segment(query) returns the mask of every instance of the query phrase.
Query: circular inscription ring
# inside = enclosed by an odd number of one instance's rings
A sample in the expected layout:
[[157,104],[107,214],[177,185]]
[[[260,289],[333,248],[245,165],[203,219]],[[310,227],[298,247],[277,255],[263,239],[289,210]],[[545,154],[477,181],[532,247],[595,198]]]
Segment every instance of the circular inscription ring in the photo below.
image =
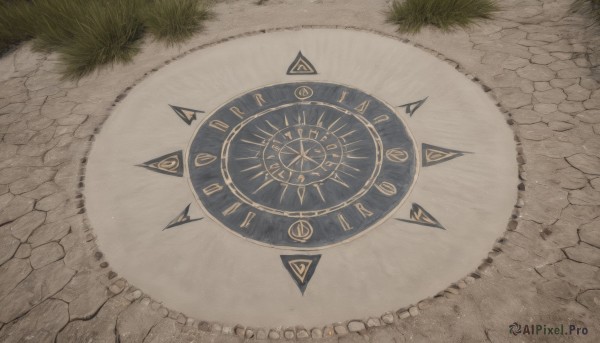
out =
[[192,185],[202,205],[213,218],[235,233],[260,243],[273,246],[311,249],[320,248],[344,241],[368,229],[384,218],[401,203],[414,183],[417,165],[417,155],[414,141],[407,129],[391,108],[375,98],[355,89],[335,84],[311,82],[274,85],[253,91],[232,100],[210,115],[197,131],[189,150],[188,165]]

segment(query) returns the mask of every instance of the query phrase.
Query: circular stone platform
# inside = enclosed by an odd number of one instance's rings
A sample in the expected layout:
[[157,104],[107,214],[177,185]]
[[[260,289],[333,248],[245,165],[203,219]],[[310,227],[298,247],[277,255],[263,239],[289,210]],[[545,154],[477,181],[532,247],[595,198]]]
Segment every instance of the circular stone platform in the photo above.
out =
[[100,246],[116,271],[158,301],[200,320],[268,327],[297,325],[312,326],[376,316],[432,296],[475,269],[505,229],[517,196],[517,164],[513,135],[494,103],[479,87],[449,65],[410,45],[371,33],[332,29],[283,30],[236,39],[201,49],[159,70],[131,90],[106,122],[90,154],[86,179],[87,210]]

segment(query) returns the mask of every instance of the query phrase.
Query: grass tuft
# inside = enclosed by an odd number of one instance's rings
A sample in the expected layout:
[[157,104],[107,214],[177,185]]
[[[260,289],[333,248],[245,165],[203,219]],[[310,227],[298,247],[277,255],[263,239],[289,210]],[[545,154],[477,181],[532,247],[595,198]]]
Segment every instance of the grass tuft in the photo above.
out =
[[207,3],[196,0],[180,0],[176,1],[170,0],[152,0],[143,12],[143,19],[148,31],[152,33],[156,39],[163,41],[169,46],[179,43],[189,38],[201,29],[203,21],[209,18],[210,14]]
[[60,53],[65,78],[76,79],[88,74],[101,66],[129,62],[140,49],[140,42],[145,33],[149,33],[169,45],[182,42],[201,29],[202,21],[209,17],[208,0],[6,0],[0,0],[0,53],[15,43],[33,38],[34,48],[44,51],[55,51]]
[[424,25],[432,25],[444,31],[449,31],[455,27],[467,27],[474,23],[475,19],[489,19],[498,8],[494,0],[406,0],[404,1],[394,0],[387,13],[387,21],[397,25],[400,32],[417,33]]
[[[139,15],[136,11],[142,2],[133,0],[125,1],[109,0],[110,4],[102,3],[98,1],[76,0],[77,1],[88,1],[84,8],[88,16],[79,20],[75,20],[69,32],[65,32],[64,36],[69,38],[65,45],[60,42],[51,42],[61,54],[64,67],[64,74],[66,78],[77,79],[90,73],[99,66],[108,65],[118,62],[123,63],[130,62],[135,54],[139,52],[140,48],[139,44],[144,32],[143,24]],[[42,36],[38,39],[43,40]]]

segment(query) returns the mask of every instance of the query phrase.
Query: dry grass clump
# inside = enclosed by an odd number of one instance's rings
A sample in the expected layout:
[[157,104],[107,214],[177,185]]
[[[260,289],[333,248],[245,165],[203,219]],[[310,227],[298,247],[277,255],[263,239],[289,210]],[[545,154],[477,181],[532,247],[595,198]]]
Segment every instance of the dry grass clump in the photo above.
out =
[[407,0],[403,1],[395,0],[386,14],[388,22],[396,24],[401,32],[416,33],[425,25],[432,25],[444,31],[447,31],[455,27],[466,27],[470,25],[477,19],[487,19],[491,18],[493,12],[497,11],[498,7],[494,0]]
[[60,53],[64,68],[63,72],[66,78],[76,79],[88,74],[101,66],[129,62],[140,49],[140,42],[145,33],[150,33],[157,39],[171,45],[182,42],[201,29],[202,21],[208,18],[208,4],[203,0],[25,0],[0,1],[0,51],[18,42],[31,39],[36,49],[46,51],[55,51]]

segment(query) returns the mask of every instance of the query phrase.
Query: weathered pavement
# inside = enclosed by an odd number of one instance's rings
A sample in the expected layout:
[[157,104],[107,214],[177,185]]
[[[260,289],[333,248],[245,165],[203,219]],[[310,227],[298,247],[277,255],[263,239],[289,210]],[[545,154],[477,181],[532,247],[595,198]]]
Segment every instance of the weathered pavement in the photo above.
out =
[[[478,273],[433,298],[379,319],[361,318],[369,329],[357,322],[328,328],[286,328],[268,333],[258,328],[224,327],[195,320],[153,301],[109,268],[110,256],[104,257],[95,246],[93,228],[88,227],[80,187],[84,187],[85,158],[94,136],[120,94],[150,71],[191,48],[250,31],[306,25],[330,25],[358,27],[396,35],[392,26],[382,24],[385,1],[299,1],[283,0],[260,6],[233,0],[216,5],[216,19],[208,23],[205,31],[180,48],[167,49],[150,41],[132,65],[118,66],[77,82],[62,82],[56,71],[56,56],[33,53],[27,44],[0,59],[0,289],[0,342],[116,342],[241,342],[247,338],[282,337],[311,341],[307,336],[334,332],[333,336],[314,341],[341,342],[403,342],[407,341],[444,342],[569,341],[596,342],[600,337],[600,103],[598,62],[598,40],[590,39],[594,33],[586,17],[568,12],[570,1],[502,1],[503,10],[496,19],[469,30],[445,35],[430,29],[408,39],[457,63],[462,72],[478,77],[510,114],[523,152],[521,176],[524,187],[516,218]],[[586,336],[509,336],[508,327],[513,321],[521,324],[576,325],[590,330]]]

